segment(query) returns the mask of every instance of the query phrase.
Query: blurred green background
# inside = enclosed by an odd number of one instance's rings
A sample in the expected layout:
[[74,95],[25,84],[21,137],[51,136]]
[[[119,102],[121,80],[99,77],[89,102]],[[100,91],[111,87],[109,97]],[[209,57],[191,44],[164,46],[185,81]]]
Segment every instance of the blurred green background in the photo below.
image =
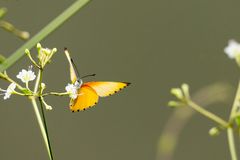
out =
[[[226,1],[212,0],[185,0],[179,1],[175,0],[151,0],[147,1],[133,0],[123,0],[119,1],[105,0],[98,1],[94,0],[57,30],[41,42],[43,46],[51,48],[56,47],[58,51],[53,60],[52,64],[47,67],[44,74],[44,81],[47,85],[48,90],[63,91],[69,80],[68,65],[63,51],[63,47],[68,47],[82,76],[96,72],[97,76],[87,80],[130,81],[132,85],[118,94],[113,96],[101,99],[97,107],[78,113],[71,113],[68,108],[68,97],[47,97],[47,102],[53,106],[54,110],[46,113],[52,146],[56,160],[77,160],[81,159],[92,160],[120,160],[124,159],[135,160],[155,160],[156,156],[158,139],[168,118],[174,110],[166,106],[167,102],[173,98],[169,93],[170,88],[178,86],[183,82],[190,84],[192,92],[212,83],[219,81],[227,82],[236,87],[238,78],[239,70],[233,61],[229,60],[223,52],[223,48],[227,45],[228,40],[233,38],[240,41],[239,1],[233,0]],[[27,98],[14,96],[5,101],[1,100],[0,115],[0,159],[10,160],[14,159],[35,160],[48,159],[47,154],[32,107]],[[192,159],[196,160],[209,159],[230,159],[225,132],[216,138],[208,136],[208,129],[216,125],[200,115],[195,115],[181,134],[180,140],[173,160],[181,160]],[[29,31],[32,36],[75,1],[73,0],[43,0],[39,1],[27,0],[0,0],[0,6],[7,7],[9,11],[5,19],[13,23],[19,28]],[[0,52],[8,56],[25,42],[7,32],[0,30],[0,39],[1,43]],[[210,110],[227,119],[232,104],[231,99],[224,104],[212,106]],[[31,64],[25,56],[7,71],[14,78],[20,70]],[[8,83],[0,81],[1,88],[6,88]],[[31,51],[36,53],[36,49]]]

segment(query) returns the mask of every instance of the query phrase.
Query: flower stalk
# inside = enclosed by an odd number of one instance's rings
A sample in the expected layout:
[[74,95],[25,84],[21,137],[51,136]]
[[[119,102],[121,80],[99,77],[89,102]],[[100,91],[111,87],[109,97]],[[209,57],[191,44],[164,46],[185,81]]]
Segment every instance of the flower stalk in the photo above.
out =
[[208,111],[202,107],[190,100],[189,100],[187,104],[196,111],[208,118],[220,125],[220,126],[224,128],[228,128],[229,127],[229,123],[218,116]]
[[218,124],[223,128],[227,128],[229,127],[229,123],[218,116],[208,111],[191,100],[190,94],[189,91],[189,86],[186,84],[182,84],[181,88],[175,88],[171,89],[171,93],[179,100],[177,101],[171,101],[167,104],[170,106],[175,107],[179,107],[188,106],[190,107],[199,113],[210,119]]
[[[37,105],[36,98],[38,97],[31,96],[30,99],[32,103],[37,120],[43,137],[45,143],[46,149],[47,147],[48,155],[50,160],[53,160],[53,155],[51,147],[48,133],[47,129],[47,125],[45,116],[44,114],[42,101],[40,97],[39,96],[40,107],[41,105],[42,118],[40,112]],[[39,70],[39,71],[36,82],[35,81],[34,93],[37,94],[39,93],[37,92],[41,90],[42,73],[42,70]]]
[[233,126],[236,119],[236,115],[239,113],[240,103],[239,104],[240,98],[240,80],[239,82],[235,98],[233,104],[229,118],[229,122],[232,124],[228,129],[228,137],[229,147],[232,159],[232,160],[236,160],[238,159],[237,157],[235,141],[233,129],[232,125]]

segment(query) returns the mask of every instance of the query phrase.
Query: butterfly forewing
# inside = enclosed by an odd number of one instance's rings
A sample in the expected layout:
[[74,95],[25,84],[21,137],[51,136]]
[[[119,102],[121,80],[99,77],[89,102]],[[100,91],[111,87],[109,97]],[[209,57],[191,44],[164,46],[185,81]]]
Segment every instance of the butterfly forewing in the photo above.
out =
[[70,67],[70,78],[72,83],[75,83],[76,81],[79,77],[77,70],[74,64],[72,59],[71,58],[69,53],[67,49],[65,47],[65,54],[68,60]]
[[130,84],[131,83],[121,82],[107,82],[101,81],[103,82],[99,81],[101,82],[88,82],[83,84],[87,86],[88,86],[94,89],[94,90],[100,97],[104,97],[109,96],[115,93],[116,93]]

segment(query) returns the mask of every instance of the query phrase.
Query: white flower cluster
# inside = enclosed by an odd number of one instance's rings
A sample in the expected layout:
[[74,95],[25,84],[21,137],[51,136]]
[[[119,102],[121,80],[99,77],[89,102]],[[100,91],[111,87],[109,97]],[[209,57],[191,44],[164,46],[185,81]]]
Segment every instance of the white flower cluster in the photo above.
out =
[[75,99],[76,99],[78,95],[78,91],[81,85],[81,82],[80,84],[77,80],[74,84],[68,84],[65,88],[66,90],[69,94],[70,98]]
[[[23,83],[27,83],[25,84],[27,85],[29,81],[33,81],[36,77],[35,73],[32,70],[32,66],[30,66],[28,70],[28,71],[24,69],[21,70],[23,71],[20,71],[16,77],[22,81]],[[16,85],[17,87],[16,83],[11,83],[6,90],[0,89],[1,92],[3,92],[2,96],[3,95],[4,95],[3,99],[5,100],[9,98],[10,98],[11,94],[15,93],[13,92],[17,93],[15,91]]]

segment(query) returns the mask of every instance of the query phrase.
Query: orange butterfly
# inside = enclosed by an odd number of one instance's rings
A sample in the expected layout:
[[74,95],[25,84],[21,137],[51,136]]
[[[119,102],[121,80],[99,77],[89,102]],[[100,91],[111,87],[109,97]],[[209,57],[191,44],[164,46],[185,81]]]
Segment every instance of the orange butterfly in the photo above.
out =
[[[83,83],[79,76],[78,72],[75,65],[72,60],[69,53],[65,47],[65,53],[69,62],[70,66],[70,77],[72,84],[70,84],[70,86],[75,87],[77,87],[77,92],[76,96],[71,98],[70,103],[70,110],[73,112],[84,110],[88,109],[88,108],[92,107],[98,103],[99,96],[104,97],[109,96],[115,93],[116,93],[127,86],[131,84],[130,83],[124,82],[110,82],[106,81],[90,82]],[[95,74],[91,75],[88,75],[84,77],[90,76],[94,76]]]

